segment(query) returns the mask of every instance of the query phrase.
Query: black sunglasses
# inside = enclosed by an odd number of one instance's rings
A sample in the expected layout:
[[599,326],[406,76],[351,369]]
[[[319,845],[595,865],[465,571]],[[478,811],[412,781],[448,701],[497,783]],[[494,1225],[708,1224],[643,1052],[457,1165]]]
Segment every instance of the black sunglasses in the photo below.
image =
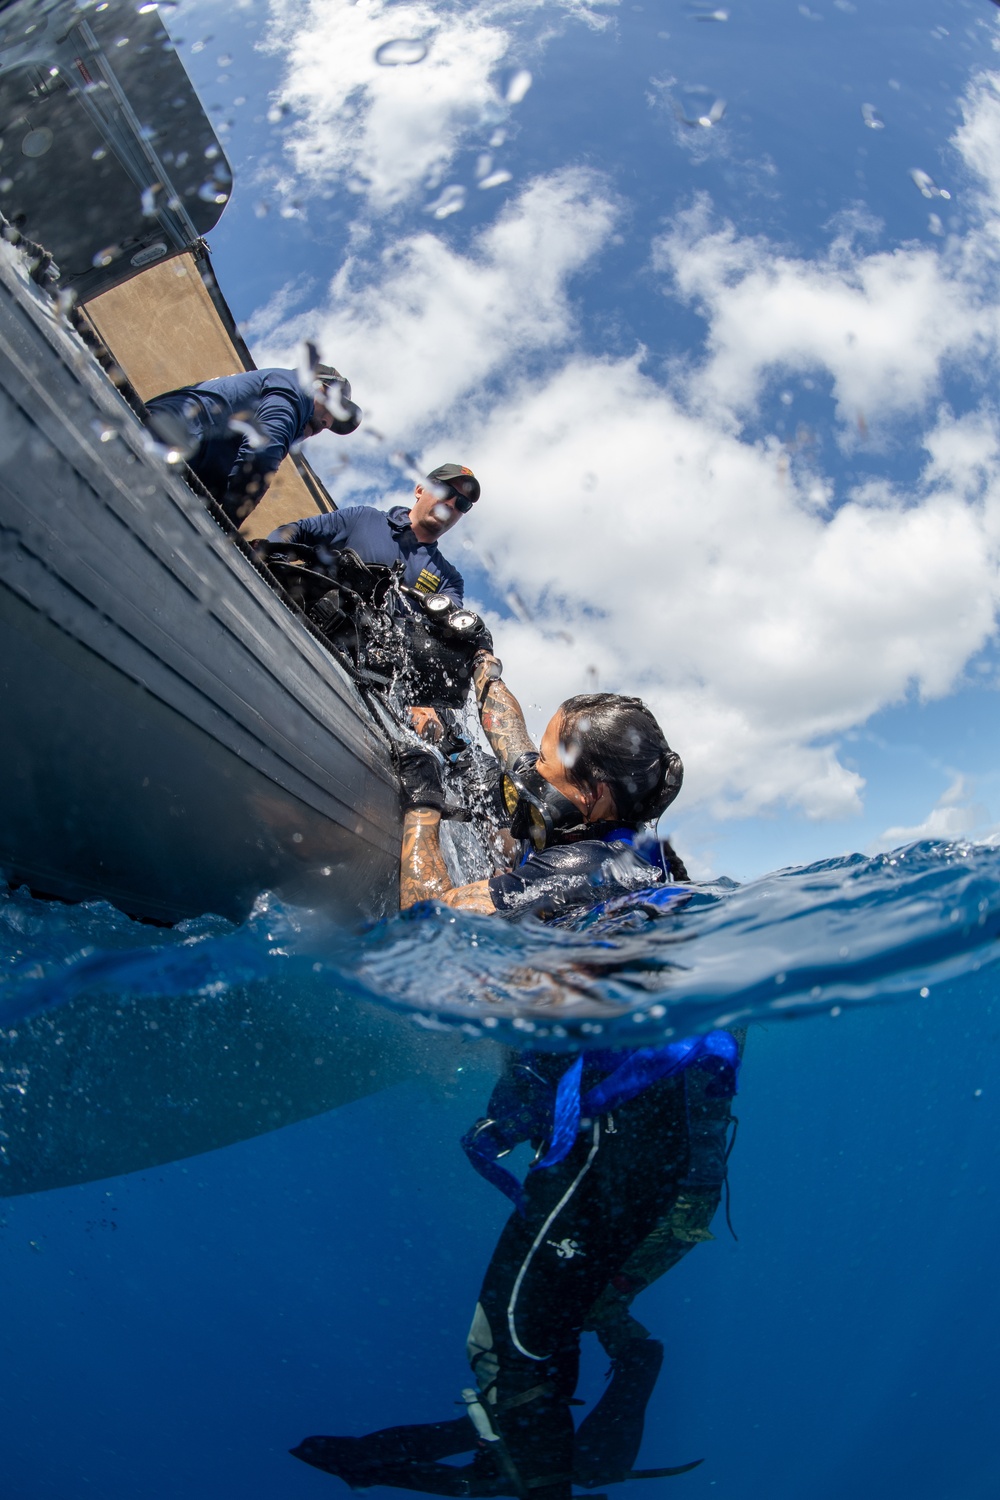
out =
[[453,485],[450,484],[446,486],[450,493],[448,498],[452,499],[455,508],[460,514],[468,513],[476,502],[478,497],[470,497],[464,494]]

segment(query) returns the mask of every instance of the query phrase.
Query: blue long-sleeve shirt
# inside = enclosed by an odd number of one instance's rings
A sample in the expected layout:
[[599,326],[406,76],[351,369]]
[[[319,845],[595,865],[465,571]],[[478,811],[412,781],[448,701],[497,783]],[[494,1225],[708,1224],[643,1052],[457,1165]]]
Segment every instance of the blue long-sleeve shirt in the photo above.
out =
[[267,368],[209,380],[155,397],[146,403],[154,431],[161,430],[162,421],[180,423],[191,451],[188,463],[212,494],[228,507],[244,496],[259,493],[297,440],[301,439],[314,412],[314,395],[302,389],[295,370]]
[[460,605],[464,600],[464,581],[461,574],[441,553],[435,543],[421,543],[413,534],[406,506],[396,506],[386,512],[367,506],[354,506],[302,519],[279,528],[268,537],[268,541],[297,543],[315,547],[321,559],[324,549],[331,553],[350,547],[365,563],[391,566],[401,560],[405,563],[403,582],[420,593],[441,592]]

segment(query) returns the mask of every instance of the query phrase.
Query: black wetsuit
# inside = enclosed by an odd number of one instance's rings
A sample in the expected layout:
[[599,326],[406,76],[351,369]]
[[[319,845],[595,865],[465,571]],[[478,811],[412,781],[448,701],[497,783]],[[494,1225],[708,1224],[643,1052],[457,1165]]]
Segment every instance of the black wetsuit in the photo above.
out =
[[[567,1156],[558,1165],[527,1174],[524,1213],[515,1212],[505,1226],[486,1273],[469,1338],[468,1353],[487,1406],[516,1467],[540,1500],[568,1496],[574,1465],[574,1428],[569,1406],[577,1381],[581,1333],[592,1305],[673,1205],[690,1163],[683,1074],[652,1085],[640,1095],[582,1128]],[[548,1060],[556,1076],[566,1068],[565,1057]]]
[[635,850],[631,829],[611,828],[603,839],[587,839],[528,852],[515,870],[490,877],[489,888],[496,909],[504,915],[515,916],[530,914],[541,919],[549,919],[663,883],[665,879],[663,868],[650,863]]

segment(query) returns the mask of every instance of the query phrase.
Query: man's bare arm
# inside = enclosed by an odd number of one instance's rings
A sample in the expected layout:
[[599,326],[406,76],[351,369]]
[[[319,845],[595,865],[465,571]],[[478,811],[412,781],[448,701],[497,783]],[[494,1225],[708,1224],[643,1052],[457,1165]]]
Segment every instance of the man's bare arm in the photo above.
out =
[[401,860],[400,891],[400,908],[405,909],[422,900],[435,900],[458,909],[493,915],[496,910],[486,880],[459,887],[453,886],[440,846],[440,812],[429,808],[414,808],[405,812]]
[[500,666],[496,658],[483,653],[476,661],[473,677],[483,730],[496,756],[504,766],[509,767],[523,754],[536,748],[528,735],[522,710],[517,700],[501,679],[490,675],[492,665]]

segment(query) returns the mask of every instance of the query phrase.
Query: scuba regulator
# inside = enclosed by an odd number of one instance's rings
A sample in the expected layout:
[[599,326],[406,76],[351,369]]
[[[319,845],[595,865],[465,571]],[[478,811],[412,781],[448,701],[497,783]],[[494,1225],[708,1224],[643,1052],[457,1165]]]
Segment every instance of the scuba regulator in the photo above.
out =
[[529,842],[537,852],[543,850],[558,837],[568,840],[575,838],[600,836],[600,828],[586,822],[580,808],[545,779],[535,768],[536,753],[532,752],[519,758],[510,771],[503,774],[501,786],[504,805],[510,818],[510,833],[513,838]]

